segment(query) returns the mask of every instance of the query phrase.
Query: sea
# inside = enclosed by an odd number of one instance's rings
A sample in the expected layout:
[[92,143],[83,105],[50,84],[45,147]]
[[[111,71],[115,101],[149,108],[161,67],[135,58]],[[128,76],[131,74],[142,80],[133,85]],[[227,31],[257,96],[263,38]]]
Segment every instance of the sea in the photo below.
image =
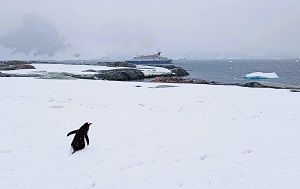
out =
[[[265,81],[293,85],[300,85],[300,60],[296,59],[236,59],[230,60],[219,59],[215,60],[177,60],[173,61],[175,66],[179,66],[188,71],[190,75],[184,77],[186,78],[201,79],[209,81],[215,81],[223,83],[245,83],[253,81]],[[260,79],[252,80],[243,78],[244,74],[249,74],[254,72],[258,72],[269,73],[274,72],[280,77],[275,79]]]

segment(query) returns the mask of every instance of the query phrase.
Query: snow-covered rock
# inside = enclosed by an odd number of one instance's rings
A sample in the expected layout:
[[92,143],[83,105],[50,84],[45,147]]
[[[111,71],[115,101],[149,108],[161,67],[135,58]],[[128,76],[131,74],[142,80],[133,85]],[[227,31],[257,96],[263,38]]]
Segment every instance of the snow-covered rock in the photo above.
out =
[[169,69],[161,67],[147,66],[141,65],[137,65],[136,68],[103,66],[95,65],[84,65],[62,64],[32,64],[36,69],[25,69],[17,70],[1,71],[2,73],[1,77],[5,77],[5,75],[11,77],[39,77],[49,79],[69,79],[69,77],[79,78],[86,79],[93,79],[116,80],[120,81],[135,80],[140,80],[145,78],[143,77],[153,77],[163,75],[170,75],[173,73]]
[[142,65],[137,65],[137,69],[141,70],[144,74],[147,77],[154,76],[167,75],[172,73],[171,71],[165,68],[161,67],[148,66]]

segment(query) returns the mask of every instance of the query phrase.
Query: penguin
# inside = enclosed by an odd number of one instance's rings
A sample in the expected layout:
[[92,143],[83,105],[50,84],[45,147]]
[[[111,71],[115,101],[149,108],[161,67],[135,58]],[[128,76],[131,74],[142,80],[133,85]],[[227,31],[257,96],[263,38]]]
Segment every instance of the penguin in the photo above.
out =
[[75,136],[71,144],[72,148],[73,148],[73,152],[72,154],[79,150],[81,150],[85,148],[85,142],[84,137],[86,140],[88,146],[89,144],[89,140],[88,135],[89,127],[92,123],[87,122],[83,124],[78,130],[74,130],[68,133],[67,136],[68,137],[70,135],[75,134]]

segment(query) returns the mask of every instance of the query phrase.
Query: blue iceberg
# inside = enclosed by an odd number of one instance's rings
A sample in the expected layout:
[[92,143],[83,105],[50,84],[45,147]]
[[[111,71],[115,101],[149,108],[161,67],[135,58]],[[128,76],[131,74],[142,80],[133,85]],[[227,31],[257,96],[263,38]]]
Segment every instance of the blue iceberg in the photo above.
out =
[[274,72],[270,73],[256,72],[252,72],[254,73],[247,74],[243,76],[243,78],[248,79],[276,79],[280,77]]

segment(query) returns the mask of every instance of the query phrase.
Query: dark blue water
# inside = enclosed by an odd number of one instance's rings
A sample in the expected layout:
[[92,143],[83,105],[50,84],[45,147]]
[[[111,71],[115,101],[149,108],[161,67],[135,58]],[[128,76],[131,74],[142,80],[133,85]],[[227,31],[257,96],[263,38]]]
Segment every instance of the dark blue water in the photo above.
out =
[[244,79],[243,76],[250,73],[255,72],[274,72],[280,77],[277,79],[264,79],[259,81],[266,81],[280,83],[295,85],[300,85],[300,61],[293,59],[272,59],[268,60],[203,60],[181,61],[174,61],[174,65],[179,66],[187,70],[191,74],[186,78],[195,78],[202,79],[210,81],[216,81],[224,83],[244,83],[257,80],[252,80]]

